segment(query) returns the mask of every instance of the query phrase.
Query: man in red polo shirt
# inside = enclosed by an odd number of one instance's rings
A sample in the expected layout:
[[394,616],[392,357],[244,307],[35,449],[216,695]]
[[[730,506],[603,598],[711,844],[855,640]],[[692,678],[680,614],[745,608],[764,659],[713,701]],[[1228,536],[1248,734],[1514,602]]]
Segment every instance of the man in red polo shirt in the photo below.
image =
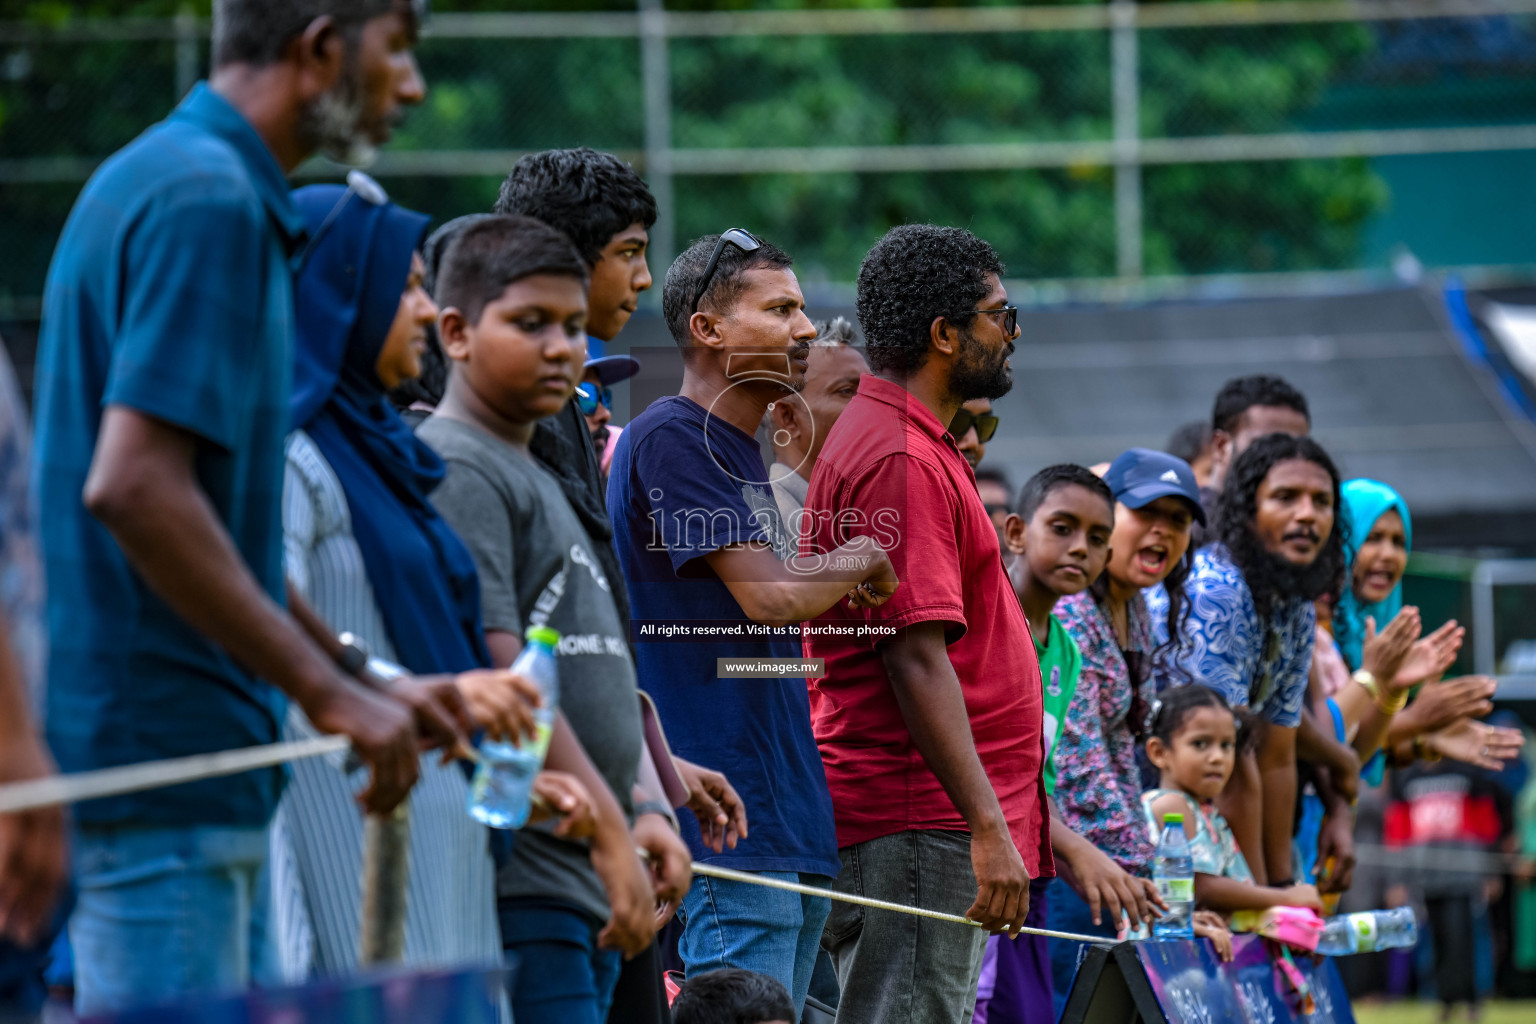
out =
[[[890,231],[868,254],[859,273],[857,304],[872,370],[828,436],[807,493],[803,554],[832,552],[848,537],[867,534],[886,548],[903,586],[878,610],[854,610],[841,603],[807,625],[806,655],[825,659],[825,676],[810,681],[814,729],[833,799],[841,861],[838,890],[967,916],[995,932],[1024,923],[1031,877],[1053,873],[1042,777],[1042,692],[1034,645],[1002,564],[996,533],[977,493],[971,469],[945,428],[965,400],[1002,397],[1010,388],[1017,313],[1000,282],[1002,266],[990,245],[964,230],[910,224]],[[842,984],[838,1024],[927,1024],[968,1020],[984,951],[985,930],[835,902],[823,936]]]

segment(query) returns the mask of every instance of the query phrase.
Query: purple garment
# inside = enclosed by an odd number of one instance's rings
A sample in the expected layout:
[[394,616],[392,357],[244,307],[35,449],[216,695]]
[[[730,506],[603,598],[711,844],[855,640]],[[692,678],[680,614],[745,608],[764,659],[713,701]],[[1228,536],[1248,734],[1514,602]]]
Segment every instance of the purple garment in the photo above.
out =
[[[1055,1020],[1054,996],[1048,939],[1035,935],[1024,935],[1015,940],[996,936],[989,937],[972,1024],[1039,1024]],[[1025,922],[1026,927],[1045,928],[1047,920],[1047,891],[1052,878],[1034,878],[1030,886],[1030,909]]]

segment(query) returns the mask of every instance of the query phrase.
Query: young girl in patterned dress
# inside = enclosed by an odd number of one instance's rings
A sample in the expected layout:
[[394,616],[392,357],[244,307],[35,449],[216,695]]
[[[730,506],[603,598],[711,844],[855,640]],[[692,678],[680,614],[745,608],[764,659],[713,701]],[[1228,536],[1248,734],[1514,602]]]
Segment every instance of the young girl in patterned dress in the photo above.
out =
[[1225,914],[1244,909],[1265,909],[1275,906],[1303,906],[1321,912],[1322,904],[1316,887],[1307,883],[1280,888],[1257,885],[1230,828],[1213,803],[1232,773],[1239,750],[1247,739],[1227,701],[1215,690],[1197,684],[1169,688],[1153,703],[1148,722],[1147,756],[1161,772],[1160,787],[1143,793],[1141,799],[1151,840],[1157,842],[1166,813],[1181,813],[1195,868],[1195,907]]

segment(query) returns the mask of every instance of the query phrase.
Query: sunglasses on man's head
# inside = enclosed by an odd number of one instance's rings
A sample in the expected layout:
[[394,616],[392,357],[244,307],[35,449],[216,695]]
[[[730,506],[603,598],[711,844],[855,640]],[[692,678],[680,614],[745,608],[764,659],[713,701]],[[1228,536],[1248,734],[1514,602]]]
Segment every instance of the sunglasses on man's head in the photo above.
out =
[[709,288],[726,245],[731,243],[744,253],[754,252],[761,247],[762,242],[745,229],[733,228],[721,234],[714,247],[694,295],[690,309],[691,314],[698,312],[699,303]]
[[594,415],[600,405],[612,409],[613,401],[612,388],[584,381],[576,386],[575,395],[579,408],[583,415],[588,416]]
[[996,433],[1000,421],[998,416],[992,413],[976,414],[962,408],[958,410],[949,427],[949,433],[958,442],[974,425],[979,443],[988,443]]

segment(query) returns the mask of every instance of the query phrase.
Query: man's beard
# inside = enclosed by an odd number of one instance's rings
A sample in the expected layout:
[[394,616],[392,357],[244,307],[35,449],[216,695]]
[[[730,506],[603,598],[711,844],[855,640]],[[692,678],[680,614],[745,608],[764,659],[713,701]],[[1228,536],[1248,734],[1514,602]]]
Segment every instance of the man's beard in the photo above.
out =
[[952,368],[950,384],[952,392],[964,401],[976,399],[998,399],[1010,392],[1013,382],[1007,362],[1015,347],[1010,340],[998,354],[995,363],[987,364],[987,352],[968,330],[961,336],[961,357]]
[[595,447],[600,454],[603,451],[610,437],[610,429],[605,425],[590,431],[593,442]]
[[1333,585],[1334,567],[1325,555],[1325,549],[1320,547],[1317,558],[1305,565],[1298,565],[1283,557],[1255,545],[1251,566],[1243,566],[1245,579],[1251,591],[1266,589],[1276,600],[1281,602],[1297,598],[1312,601],[1330,591]]
[[377,158],[378,146],[371,133],[363,124],[366,106],[359,67],[354,55],[349,55],[338,81],[334,87],[311,102],[301,113],[298,131],[307,149],[320,152],[334,161],[356,167],[367,167]]

